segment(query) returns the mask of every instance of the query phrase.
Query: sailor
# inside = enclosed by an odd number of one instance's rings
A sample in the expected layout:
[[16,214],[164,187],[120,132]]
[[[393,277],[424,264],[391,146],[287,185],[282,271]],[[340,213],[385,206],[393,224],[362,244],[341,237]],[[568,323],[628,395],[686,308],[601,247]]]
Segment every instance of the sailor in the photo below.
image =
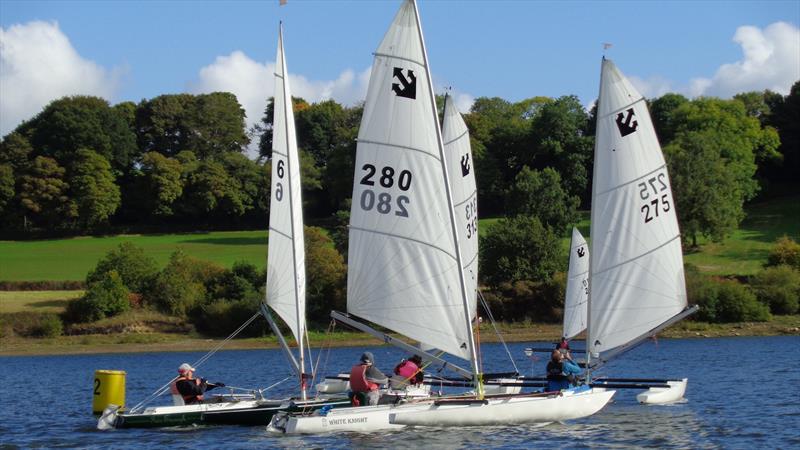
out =
[[580,367],[569,358],[568,353],[563,353],[558,349],[554,349],[551,355],[551,359],[546,366],[548,383],[545,391],[559,391],[575,385],[576,378],[581,372]]
[[352,393],[351,400],[354,406],[360,406],[364,404],[358,398],[364,396],[368,405],[377,405],[380,398],[379,388],[381,384],[387,384],[388,378],[379,369],[374,366],[374,355],[370,352],[364,352],[361,357],[359,364],[354,365],[351,370],[350,377],[350,385]]
[[404,379],[406,383],[415,384],[420,384],[423,382],[424,374],[421,368],[422,360],[419,355],[414,355],[406,360],[402,360],[394,369],[394,373]]
[[220,382],[210,383],[202,378],[194,378],[195,369],[189,363],[182,363],[178,369],[178,377],[170,384],[170,389],[173,396],[178,395],[182,397],[184,404],[191,404],[202,403],[203,399],[203,394],[208,390],[218,387],[225,387],[225,384]]

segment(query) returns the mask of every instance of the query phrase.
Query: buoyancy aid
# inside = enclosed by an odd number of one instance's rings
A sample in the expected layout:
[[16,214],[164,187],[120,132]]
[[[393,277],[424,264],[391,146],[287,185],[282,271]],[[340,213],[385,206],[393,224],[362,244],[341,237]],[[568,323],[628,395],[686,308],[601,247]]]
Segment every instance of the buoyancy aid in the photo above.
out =
[[350,387],[353,392],[365,392],[378,390],[379,385],[375,383],[367,381],[365,373],[369,365],[361,364],[357,364],[351,368],[350,377]]
[[404,378],[412,382],[415,382],[415,376],[419,370],[418,366],[414,362],[406,360],[396,366],[394,370],[395,374]]
[[177,384],[182,381],[187,381],[191,383],[195,383],[199,387],[201,384],[201,380],[197,378],[190,379],[184,375],[180,375],[176,380],[171,383],[170,388],[171,394],[176,395],[180,395],[183,399],[185,404],[191,404],[201,402],[203,401],[203,394],[182,394],[179,390]]

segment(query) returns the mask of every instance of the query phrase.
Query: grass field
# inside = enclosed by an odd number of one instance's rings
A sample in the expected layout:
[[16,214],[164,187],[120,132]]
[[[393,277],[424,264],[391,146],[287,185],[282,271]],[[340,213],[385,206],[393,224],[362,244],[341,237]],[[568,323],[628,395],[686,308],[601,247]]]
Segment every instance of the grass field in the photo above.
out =
[[[83,280],[87,273],[106,252],[123,242],[129,241],[142,248],[160,264],[165,264],[172,252],[179,249],[194,257],[212,261],[227,267],[238,261],[247,261],[260,268],[266,265],[267,235],[266,231],[239,231],[178,234],[144,235],[131,235],[28,241],[0,241],[0,281]],[[800,241],[800,194],[753,205],[747,208],[747,217],[736,232],[722,243],[713,243],[700,239],[700,251],[685,255],[686,262],[696,265],[703,273],[725,275],[750,275],[760,270],[777,238],[785,234]],[[577,228],[589,239],[589,212],[583,212]],[[571,230],[566,230],[561,237],[565,267]],[[479,229],[483,234],[500,219],[488,218],[480,221]]]
[[170,255],[176,250],[180,249],[190,256],[215,262],[230,268],[235,261],[247,261],[262,269],[266,265],[267,231],[239,231],[237,232],[216,232],[181,234],[139,235],[126,235],[107,237],[84,237],[65,239],[26,241],[0,241],[0,281],[82,280],[103,255],[123,242],[129,241],[142,248],[162,266],[168,261]]
[[10,313],[28,311],[32,312],[53,313],[59,313],[63,311],[69,301],[79,297],[84,293],[80,290],[73,291],[0,291],[0,313]]

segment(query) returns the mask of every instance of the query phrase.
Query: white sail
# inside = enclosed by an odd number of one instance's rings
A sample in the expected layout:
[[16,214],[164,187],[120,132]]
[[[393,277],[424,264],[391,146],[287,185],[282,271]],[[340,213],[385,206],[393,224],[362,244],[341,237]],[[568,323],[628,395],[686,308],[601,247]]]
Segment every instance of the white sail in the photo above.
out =
[[604,59],[602,65],[601,84],[598,108],[592,202],[589,327],[588,346],[594,356],[628,343],[657,327],[682,311],[687,305],[679,229],[667,168],[643,97],[609,60]]
[[474,316],[477,307],[478,263],[479,242],[477,229],[478,225],[477,192],[474,167],[468,129],[451,96],[446,96],[442,129],[442,136],[450,181],[451,190],[459,233],[459,241],[464,271],[470,303],[470,310]]
[[349,238],[348,267],[348,312],[461,358],[471,359],[471,328],[466,320],[459,265],[439,147],[438,120],[434,106],[423,46],[414,4],[409,1],[402,5],[376,52],[358,138]]
[[283,46],[283,39],[281,30],[276,60],[275,76],[271,190],[267,276],[267,303],[288,325],[300,346],[305,331],[305,260],[301,194],[300,169],[290,89]]
[[564,312],[563,335],[566,339],[571,339],[586,329],[589,276],[589,254],[587,242],[577,228],[573,228],[570,249],[569,264],[565,298]]

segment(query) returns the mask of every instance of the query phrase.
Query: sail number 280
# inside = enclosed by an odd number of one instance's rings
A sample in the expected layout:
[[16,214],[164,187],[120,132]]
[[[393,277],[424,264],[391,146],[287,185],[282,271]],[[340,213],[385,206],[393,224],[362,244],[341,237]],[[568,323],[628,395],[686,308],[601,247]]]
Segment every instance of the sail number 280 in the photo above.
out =
[[[392,166],[384,166],[381,170],[379,175],[377,168],[371,164],[363,164],[362,169],[365,173],[361,179],[360,184],[367,186],[376,186],[376,181],[378,186],[386,189],[390,189],[396,185],[401,191],[405,192],[410,189],[412,181],[412,173],[407,170],[403,170],[398,173]],[[361,194],[360,203],[361,208],[366,211],[370,211],[374,209],[381,214],[389,214],[394,210],[395,215],[401,217],[408,217],[408,211],[406,207],[410,201],[408,196],[404,195],[397,195],[394,199],[391,193],[387,192],[381,192],[377,193],[372,189],[364,189]]]
[[640,210],[644,217],[644,222],[648,223],[658,216],[660,212],[666,213],[670,211],[671,207],[669,199],[669,192],[665,180],[667,176],[663,172],[638,184],[640,198],[645,201]]

